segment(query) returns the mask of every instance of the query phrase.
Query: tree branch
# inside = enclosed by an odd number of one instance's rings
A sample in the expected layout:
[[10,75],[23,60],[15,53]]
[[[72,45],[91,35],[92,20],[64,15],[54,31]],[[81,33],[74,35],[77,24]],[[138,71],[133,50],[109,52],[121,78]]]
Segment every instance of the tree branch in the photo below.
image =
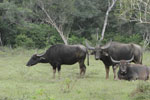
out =
[[[142,23],[146,24],[144,23],[149,24],[150,23],[150,19],[149,21],[148,16],[150,16],[150,15],[149,0],[145,1],[143,0],[139,0],[135,1],[137,0],[133,1],[131,0],[130,3],[132,6],[133,7],[129,7],[125,9],[122,9],[122,7],[120,7],[121,11],[124,11],[120,14],[120,18],[126,20],[131,21],[129,22],[136,21],[137,23],[141,23],[144,24]],[[122,5],[126,6],[126,3],[122,4]],[[136,12],[131,13],[129,12],[134,11]],[[134,16],[131,15],[134,14]]]
[[106,12],[105,18],[102,31],[100,40],[101,42],[104,38],[104,34],[106,29],[108,18],[110,10],[111,11],[117,0],[112,0],[111,6],[109,2],[107,3],[109,4],[108,8]]
[[57,25],[53,19],[51,17],[46,10],[45,11],[44,5],[41,0],[41,6],[39,6],[41,9],[46,15],[48,19],[47,22],[53,26],[57,31],[66,45],[68,45],[67,39],[65,37],[63,33],[62,26],[62,25],[57,26]]

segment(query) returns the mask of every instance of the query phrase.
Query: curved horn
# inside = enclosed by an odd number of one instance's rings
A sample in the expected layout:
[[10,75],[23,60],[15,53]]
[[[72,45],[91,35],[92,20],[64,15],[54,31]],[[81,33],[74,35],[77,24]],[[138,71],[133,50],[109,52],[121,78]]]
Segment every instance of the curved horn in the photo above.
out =
[[134,54],[131,59],[127,60],[126,61],[126,62],[130,62],[133,61],[134,57]]
[[115,63],[120,63],[120,61],[115,60],[110,56],[112,62]]
[[46,53],[41,53],[43,54],[36,54],[36,56],[40,57],[44,55]]
[[110,48],[110,46],[112,42],[111,40],[110,42],[100,48],[103,49],[107,49],[109,46]]
[[94,50],[95,48],[96,47],[92,47],[86,42],[88,41],[85,41],[86,47],[90,50]]

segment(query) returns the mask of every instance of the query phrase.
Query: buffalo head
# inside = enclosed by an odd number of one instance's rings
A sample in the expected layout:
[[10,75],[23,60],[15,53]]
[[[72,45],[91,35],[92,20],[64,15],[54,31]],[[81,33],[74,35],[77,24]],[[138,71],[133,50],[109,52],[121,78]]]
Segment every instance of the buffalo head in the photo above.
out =
[[117,64],[119,67],[119,71],[120,69],[121,74],[126,74],[127,72],[127,67],[128,67],[130,62],[133,61],[134,57],[133,55],[132,58],[128,60],[121,60],[119,61],[115,60],[111,57],[110,57],[112,62]]
[[110,42],[107,44],[103,46],[98,45],[95,47],[90,46],[86,41],[86,47],[90,50],[92,50],[91,54],[94,55],[95,55],[95,59],[98,60],[102,58],[104,56],[109,56],[108,51],[107,53],[107,48],[109,48],[111,44],[111,42]]
[[30,66],[28,67],[35,65],[40,62],[43,58],[41,55],[34,54],[30,59],[26,65],[26,66]]

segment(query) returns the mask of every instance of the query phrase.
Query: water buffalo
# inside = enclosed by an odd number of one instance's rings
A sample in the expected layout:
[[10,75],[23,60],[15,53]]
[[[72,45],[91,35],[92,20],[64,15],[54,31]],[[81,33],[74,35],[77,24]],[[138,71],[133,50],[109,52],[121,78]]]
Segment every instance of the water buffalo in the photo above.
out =
[[[129,62],[133,60],[122,60],[118,61],[114,60],[111,56],[111,60],[115,63],[118,63],[119,69],[118,73],[118,77],[119,79],[130,80],[128,81],[133,80],[148,80],[149,79],[150,69],[150,68],[144,65],[138,64],[130,64]],[[134,55],[133,57],[130,59],[133,59]]]
[[105,45],[102,46],[92,47],[86,42],[86,47],[90,50],[92,50],[92,54],[95,55],[95,59],[98,60],[100,59],[104,64],[105,65],[106,73],[106,79],[110,78],[109,77],[109,70],[110,66],[112,66],[114,75],[114,79],[116,79],[116,70],[115,63],[112,62],[110,58],[110,56],[117,60],[121,60],[124,59],[126,60],[131,58],[132,56],[133,55],[134,55],[134,59],[131,61],[136,63],[138,64],[142,64],[142,49],[139,45],[131,43],[129,44],[122,43],[116,42],[109,41],[111,42],[109,42]]
[[[27,64],[27,66],[32,66],[38,63],[50,63],[52,65],[53,69],[53,76],[55,79],[56,68],[58,71],[60,77],[60,75],[61,65],[65,64],[67,65],[71,65],[77,63],[75,62],[79,62],[80,70],[80,75],[84,75],[86,71],[86,67],[84,63],[86,57],[86,53],[88,56],[88,52],[87,48],[82,45],[67,45],[61,44],[58,44],[51,46],[45,53],[40,55],[34,54],[30,59]],[[89,56],[87,61],[89,62]]]

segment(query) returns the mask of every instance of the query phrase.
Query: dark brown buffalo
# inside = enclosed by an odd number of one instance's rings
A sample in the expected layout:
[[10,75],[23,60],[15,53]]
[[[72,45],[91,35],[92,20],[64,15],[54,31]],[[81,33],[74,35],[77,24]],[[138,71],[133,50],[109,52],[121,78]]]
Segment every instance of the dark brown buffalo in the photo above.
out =
[[126,44],[117,42],[113,42],[111,41],[105,45],[102,46],[92,47],[86,42],[86,44],[87,48],[93,51],[93,52],[91,53],[95,55],[95,59],[98,60],[100,59],[104,64],[105,65],[106,73],[106,80],[109,76],[109,70],[110,66],[112,66],[114,74],[114,79],[116,79],[116,69],[115,65],[117,65],[111,61],[110,56],[114,58],[115,59],[120,61],[120,60],[124,59],[126,60],[131,58],[132,56],[133,55],[134,55],[134,59],[131,61],[136,63],[138,64],[142,64],[142,49],[139,45],[131,43],[130,44]]
[[[128,81],[133,80],[148,80],[149,79],[150,69],[150,68],[144,65],[138,64],[132,64],[129,62],[133,60],[122,60],[118,61],[114,60],[111,56],[111,60],[115,63],[118,63],[119,69],[118,73],[118,77],[119,79],[130,80]],[[130,59],[133,59],[134,55],[133,57]]]
[[[84,62],[86,58],[86,54],[88,54],[87,48],[82,45],[72,45],[56,44],[58,45],[54,45],[49,48],[44,54],[40,55],[34,54],[30,59],[27,64],[27,66],[32,66],[38,63],[50,63],[52,65],[53,69],[53,76],[55,79],[56,68],[58,71],[60,75],[61,65],[65,64],[66,65],[71,65],[77,63],[75,62],[79,62],[80,70],[80,75],[84,75],[86,71],[86,67],[84,63]],[[89,61],[88,59],[87,61]]]

